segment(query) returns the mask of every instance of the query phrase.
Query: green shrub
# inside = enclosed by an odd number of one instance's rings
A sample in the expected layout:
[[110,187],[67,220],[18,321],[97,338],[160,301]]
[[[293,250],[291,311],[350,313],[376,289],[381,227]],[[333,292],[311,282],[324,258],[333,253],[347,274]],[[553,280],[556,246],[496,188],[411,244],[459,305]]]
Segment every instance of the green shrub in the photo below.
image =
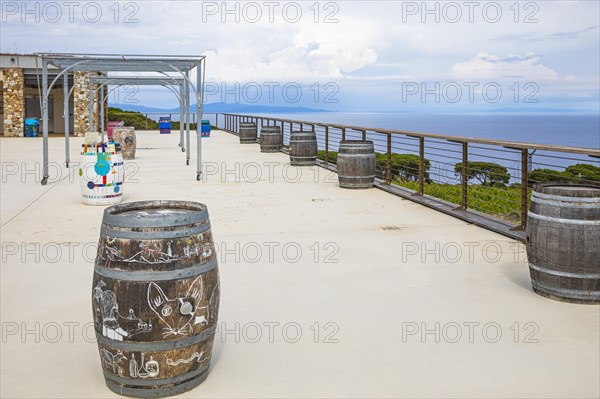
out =
[[147,129],[154,130],[158,129],[158,122],[151,119],[147,118],[142,114],[138,112],[126,111],[119,109],[120,108],[109,107],[108,112],[108,119],[112,121],[124,121],[126,126],[133,126],[137,130],[143,130]]
[[[405,181],[418,181],[419,179],[420,159],[418,155],[412,154],[391,154],[391,170],[393,179],[398,178]],[[381,177],[383,177],[387,169],[387,165],[388,159],[387,154],[381,153],[376,153],[376,168],[381,173]],[[425,168],[425,172],[424,174],[426,183],[431,181],[429,174],[430,166],[430,161],[427,159],[424,160]]]
[[[337,152],[329,151],[328,160],[329,163],[337,164]],[[317,157],[322,160],[325,160],[325,156],[326,152],[325,150],[318,150],[317,153]]]
[[564,171],[558,171],[550,169],[536,169],[528,174],[528,186],[532,187],[536,184],[546,182],[569,182],[578,180],[572,174]]
[[[501,184],[503,185],[508,184],[511,176],[508,172],[506,167],[495,163],[487,162],[472,161],[467,163],[467,180],[469,181],[475,179],[479,181],[483,185]],[[463,167],[462,162],[455,164],[455,173],[458,175],[462,174],[462,169]]]
[[581,164],[572,165],[566,168],[565,172],[570,174],[574,176],[575,178],[585,180],[596,181],[600,181],[600,167],[595,166],[590,164],[583,164],[579,163]]

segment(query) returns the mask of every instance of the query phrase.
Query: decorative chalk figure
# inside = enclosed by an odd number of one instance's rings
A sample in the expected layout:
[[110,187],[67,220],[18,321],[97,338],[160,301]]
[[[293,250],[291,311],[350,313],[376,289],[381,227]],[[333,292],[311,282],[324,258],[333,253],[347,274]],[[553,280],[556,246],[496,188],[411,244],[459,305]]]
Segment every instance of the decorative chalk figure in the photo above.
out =
[[134,378],[137,377],[138,371],[138,365],[136,359],[135,361],[135,356],[133,353],[131,358],[129,366],[129,370],[130,376]]
[[123,372],[118,363],[123,359],[127,360],[127,358],[123,355],[121,351],[118,351],[114,354],[105,348],[101,348],[102,360],[106,364],[112,368],[113,372],[120,375]]
[[96,304],[96,316],[97,327],[102,329],[102,335],[113,340],[123,341],[123,337],[131,337],[141,332],[148,332],[152,330],[151,322],[146,322],[135,315],[133,309],[129,309],[129,313],[127,317],[123,317],[119,312],[119,307],[116,298],[116,293],[112,290],[103,290],[107,284],[101,279],[93,290],[93,297]]
[[147,297],[150,307],[158,316],[161,321],[167,326],[163,328],[163,337],[174,335],[186,336],[191,334],[193,330],[192,321],[196,324],[199,317],[202,324],[207,324],[208,312],[208,306],[202,307],[196,305],[200,303],[203,293],[203,282],[201,276],[193,281],[188,290],[185,296],[169,299],[159,285],[153,282],[148,286]]
[[145,367],[144,367],[148,375],[148,377],[154,377],[158,376],[159,372],[159,363],[153,359],[153,356],[150,356],[150,361],[146,362]]

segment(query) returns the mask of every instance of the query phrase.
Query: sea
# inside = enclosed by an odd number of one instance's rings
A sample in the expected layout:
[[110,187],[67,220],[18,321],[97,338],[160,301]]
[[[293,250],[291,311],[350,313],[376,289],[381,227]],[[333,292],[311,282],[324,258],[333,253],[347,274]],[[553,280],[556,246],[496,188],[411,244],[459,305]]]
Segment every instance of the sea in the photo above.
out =
[[277,118],[344,124],[377,128],[386,128],[418,132],[491,139],[557,145],[593,148],[600,149],[600,114],[569,115],[559,114],[510,114],[506,113],[438,114],[368,113],[351,113],[330,112],[326,113],[260,114]]

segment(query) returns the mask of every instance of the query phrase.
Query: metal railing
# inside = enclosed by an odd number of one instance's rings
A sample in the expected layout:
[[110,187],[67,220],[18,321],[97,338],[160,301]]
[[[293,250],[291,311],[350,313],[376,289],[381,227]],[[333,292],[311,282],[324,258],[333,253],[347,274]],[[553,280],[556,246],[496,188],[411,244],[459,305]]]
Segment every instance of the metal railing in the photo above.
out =
[[[158,121],[159,117],[166,116],[170,117],[173,122],[179,122],[180,115],[179,111],[175,112],[145,112],[141,114],[147,119]],[[217,116],[218,114],[214,113],[210,113],[204,112],[203,114],[203,118],[210,120],[211,124],[215,125]],[[197,116],[194,112],[190,115],[191,117],[190,124],[196,125],[197,120]],[[146,121],[145,131],[149,129],[148,122]]]
[[239,132],[239,123],[247,121],[256,122],[259,133],[261,126],[281,125],[285,146],[289,143],[290,132],[297,130],[311,130],[316,132],[320,158],[326,166],[335,164],[339,142],[348,139],[374,141],[377,157],[377,175],[380,185],[400,188],[415,200],[419,197],[434,198],[451,207],[452,212],[463,215],[467,212],[477,216],[491,217],[510,226],[510,230],[516,231],[525,229],[532,185],[543,181],[576,180],[584,184],[598,184],[600,177],[600,149],[551,145],[424,133],[400,130],[286,119],[264,116],[222,113],[216,115],[215,125],[221,129],[235,133]]

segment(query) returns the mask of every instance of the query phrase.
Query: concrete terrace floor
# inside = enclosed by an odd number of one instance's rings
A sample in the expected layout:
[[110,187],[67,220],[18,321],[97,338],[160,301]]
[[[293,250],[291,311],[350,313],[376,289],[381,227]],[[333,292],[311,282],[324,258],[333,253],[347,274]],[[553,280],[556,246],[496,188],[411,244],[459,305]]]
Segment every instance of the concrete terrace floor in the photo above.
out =
[[[125,201],[156,199],[196,200],[207,204],[219,255],[222,293],[219,322],[210,375],[203,384],[180,397],[596,397],[600,396],[600,307],[559,303],[532,293],[524,247],[502,236],[378,190],[355,191],[338,188],[335,174],[317,167],[299,169],[289,166],[287,154],[261,154],[258,145],[240,145],[237,137],[217,130],[205,143],[206,177],[202,183],[195,180],[195,153],[189,167],[177,145],[178,136],[139,131],[137,159],[129,162]],[[2,163],[1,212],[2,265],[1,270],[1,315],[2,325],[0,397],[97,398],[118,397],[106,388],[92,328],[91,296],[93,263],[103,208],[81,205],[76,165],[69,174],[62,166],[64,139],[50,138],[51,181],[46,187],[38,184],[41,167],[41,139],[4,139],[0,140]],[[72,139],[71,159],[77,163],[81,138]]]

